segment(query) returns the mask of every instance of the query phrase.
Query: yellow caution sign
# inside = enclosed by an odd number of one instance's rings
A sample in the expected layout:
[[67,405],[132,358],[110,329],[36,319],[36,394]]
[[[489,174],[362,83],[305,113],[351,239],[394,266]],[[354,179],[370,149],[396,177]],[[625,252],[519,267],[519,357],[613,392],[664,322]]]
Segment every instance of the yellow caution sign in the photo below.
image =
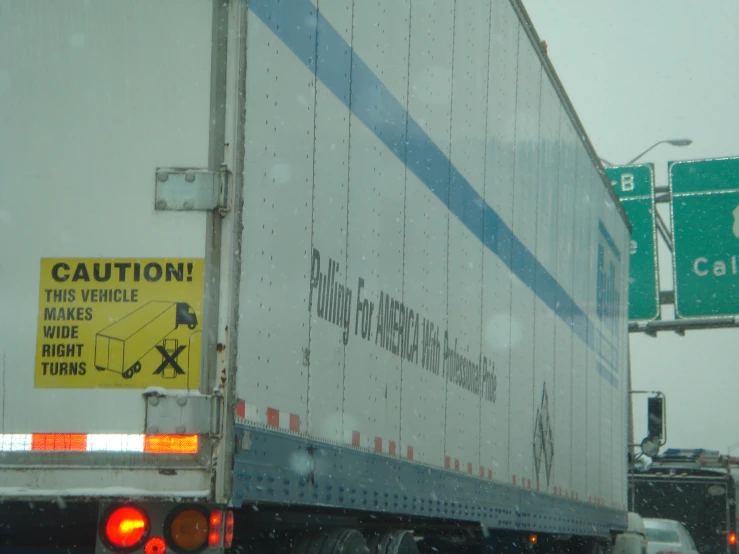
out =
[[182,389],[198,389],[200,381],[203,287],[203,259],[41,259],[41,269],[35,376],[35,386],[39,388],[144,388],[152,386]]

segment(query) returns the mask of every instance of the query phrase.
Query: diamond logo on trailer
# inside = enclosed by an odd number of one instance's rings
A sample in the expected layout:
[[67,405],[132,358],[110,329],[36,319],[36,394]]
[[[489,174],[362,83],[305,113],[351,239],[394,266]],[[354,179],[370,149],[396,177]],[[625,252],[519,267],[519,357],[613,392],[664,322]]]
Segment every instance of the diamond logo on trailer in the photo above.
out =
[[553,434],[548,402],[548,396],[546,388],[546,384],[543,385],[541,402],[535,419],[534,442],[534,454],[537,483],[541,474],[543,468],[545,472],[547,486],[549,485],[554,452],[553,445]]

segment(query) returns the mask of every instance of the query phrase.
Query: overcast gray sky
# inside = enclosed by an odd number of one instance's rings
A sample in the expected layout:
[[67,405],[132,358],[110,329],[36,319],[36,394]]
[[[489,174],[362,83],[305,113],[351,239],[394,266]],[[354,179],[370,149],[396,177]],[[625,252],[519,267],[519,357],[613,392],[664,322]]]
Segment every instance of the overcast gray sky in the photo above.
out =
[[[657,185],[667,185],[667,161],[739,156],[739,72],[736,65],[739,48],[739,0],[711,0],[707,2],[676,0],[607,1],[603,0],[523,0],[538,33],[547,44],[548,54],[598,154],[614,163],[624,163],[660,139],[691,138],[695,143],[683,148],[660,145],[639,161],[654,163]],[[681,338],[673,333],[660,333],[657,338],[631,334],[633,389],[661,390],[667,395],[668,417],[668,447],[719,449],[723,452],[739,441],[739,329],[715,331],[694,331]],[[662,290],[672,289],[669,252],[661,246]],[[637,443],[644,435],[645,405],[637,402],[635,409]],[[666,204],[659,209],[669,223]],[[672,318],[672,312],[663,310],[663,318]],[[738,446],[731,454],[739,455]]]

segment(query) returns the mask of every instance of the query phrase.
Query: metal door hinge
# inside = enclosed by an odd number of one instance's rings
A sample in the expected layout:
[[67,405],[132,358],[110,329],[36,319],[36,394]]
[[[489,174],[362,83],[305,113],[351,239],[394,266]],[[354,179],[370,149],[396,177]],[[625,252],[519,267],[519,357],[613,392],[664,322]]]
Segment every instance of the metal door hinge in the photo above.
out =
[[222,398],[217,395],[203,395],[199,394],[177,395],[170,396],[165,390],[153,387],[143,392],[146,407],[145,420],[145,434],[212,434],[218,432]]
[[195,168],[157,168],[155,179],[155,209],[161,211],[212,211],[217,210],[222,213],[228,211],[228,201],[230,173],[226,165],[222,165],[218,172]]

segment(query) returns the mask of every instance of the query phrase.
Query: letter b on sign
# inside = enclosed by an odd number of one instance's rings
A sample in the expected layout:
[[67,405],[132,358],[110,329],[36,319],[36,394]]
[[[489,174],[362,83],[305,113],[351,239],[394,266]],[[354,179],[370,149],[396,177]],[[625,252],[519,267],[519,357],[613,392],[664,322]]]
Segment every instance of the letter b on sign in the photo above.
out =
[[633,173],[625,173],[621,175],[620,181],[622,192],[628,192],[633,191],[635,187],[635,182]]

